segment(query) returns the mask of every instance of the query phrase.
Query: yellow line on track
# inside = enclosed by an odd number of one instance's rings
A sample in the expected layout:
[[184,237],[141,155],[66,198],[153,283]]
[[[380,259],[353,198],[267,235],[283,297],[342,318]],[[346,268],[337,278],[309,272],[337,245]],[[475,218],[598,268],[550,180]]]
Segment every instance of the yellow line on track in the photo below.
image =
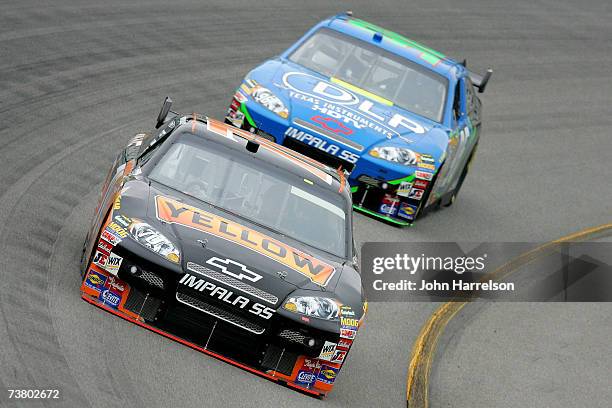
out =
[[[406,395],[408,408],[428,408],[429,375],[438,340],[452,318],[468,304],[471,300],[457,299],[443,304],[432,314],[421,330],[413,346],[408,371]],[[612,229],[612,224],[604,224],[599,226],[585,229],[546,243],[520,255],[483,277],[481,281],[503,279],[522,266],[557,248],[561,243],[585,240],[591,238],[595,235]]]

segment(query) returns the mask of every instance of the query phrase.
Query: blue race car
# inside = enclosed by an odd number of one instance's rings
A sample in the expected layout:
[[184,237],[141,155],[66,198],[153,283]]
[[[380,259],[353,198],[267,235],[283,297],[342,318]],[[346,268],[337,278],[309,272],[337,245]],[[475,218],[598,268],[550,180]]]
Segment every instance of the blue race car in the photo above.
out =
[[235,93],[226,117],[226,122],[260,135],[324,163],[350,173],[348,178],[353,196],[354,209],[397,225],[408,225],[428,209],[451,205],[461,188],[478,143],[481,125],[481,102],[475,92],[483,92],[492,72],[490,68],[483,77],[470,72],[464,61],[460,63],[403,36],[356,18],[347,12],[320,22],[281,55],[265,62],[249,72]]

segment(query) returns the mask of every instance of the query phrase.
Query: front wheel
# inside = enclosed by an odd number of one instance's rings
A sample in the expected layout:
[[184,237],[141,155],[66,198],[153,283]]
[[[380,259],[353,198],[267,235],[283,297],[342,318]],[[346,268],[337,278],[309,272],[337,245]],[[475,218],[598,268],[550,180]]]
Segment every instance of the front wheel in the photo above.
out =
[[478,143],[476,143],[463,169],[459,179],[455,188],[452,194],[448,200],[444,205],[446,207],[450,207],[456,200],[456,198],[470,169],[473,158],[475,155],[478,145]]

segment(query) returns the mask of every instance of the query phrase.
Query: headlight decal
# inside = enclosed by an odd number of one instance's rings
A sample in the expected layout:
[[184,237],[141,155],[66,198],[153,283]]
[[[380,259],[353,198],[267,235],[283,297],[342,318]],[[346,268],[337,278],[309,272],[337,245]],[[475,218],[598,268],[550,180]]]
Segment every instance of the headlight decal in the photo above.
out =
[[288,116],[288,110],[283,102],[271,91],[267,88],[257,85],[253,90],[251,94],[252,98],[258,103],[279,116],[286,119]]
[[180,257],[179,251],[176,247],[170,240],[147,223],[138,221],[135,220],[129,227],[129,233],[134,240],[146,248],[174,263],[179,263]]
[[323,297],[311,296],[293,296],[288,298],[283,307],[288,311],[310,317],[313,317],[331,321],[338,320],[339,316],[339,305],[332,299]]
[[415,166],[431,170],[435,170],[435,160],[432,155],[428,154],[419,153],[407,148],[396,146],[377,146],[370,150],[369,154],[374,157],[407,166]]

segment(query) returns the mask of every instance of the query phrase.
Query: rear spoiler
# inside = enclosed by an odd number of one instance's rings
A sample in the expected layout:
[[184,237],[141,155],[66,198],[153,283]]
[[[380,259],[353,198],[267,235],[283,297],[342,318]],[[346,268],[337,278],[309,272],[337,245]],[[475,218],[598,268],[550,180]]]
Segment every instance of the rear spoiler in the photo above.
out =
[[490,67],[483,76],[477,74],[469,70],[468,71],[470,80],[471,80],[474,85],[478,90],[479,93],[483,93],[485,90],[487,84],[492,75],[493,71]]

